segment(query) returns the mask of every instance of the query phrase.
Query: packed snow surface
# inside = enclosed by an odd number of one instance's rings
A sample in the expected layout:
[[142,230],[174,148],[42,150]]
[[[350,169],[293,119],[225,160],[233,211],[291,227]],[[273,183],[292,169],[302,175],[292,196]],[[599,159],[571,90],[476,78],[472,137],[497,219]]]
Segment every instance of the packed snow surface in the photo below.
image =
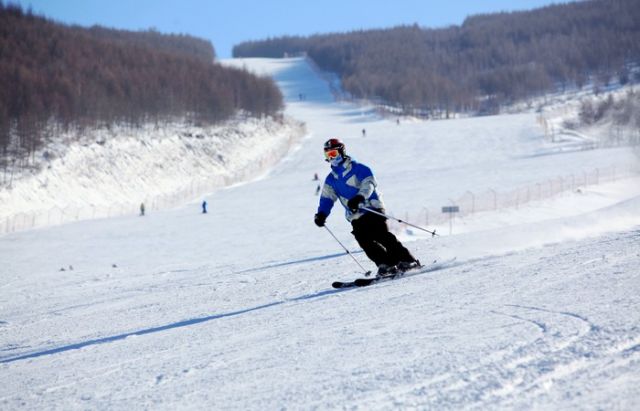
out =
[[[0,409],[145,409],[164,410],[187,409],[453,409],[640,409],[640,180],[635,177],[584,187],[520,207],[477,213],[454,221],[452,236],[446,224],[435,228],[443,235],[433,237],[414,229],[398,233],[409,249],[424,262],[457,257],[448,268],[363,288],[334,291],[331,281],[358,278],[360,269],[327,231],[312,224],[317,205],[315,172],[323,179],[328,167],[322,157],[322,143],[331,136],[343,139],[350,154],[373,168],[390,214],[416,213],[424,207],[444,206],[467,191],[508,190],[560,176],[639,161],[630,149],[566,150],[545,140],[534,113],[438,121],[407,121],[378,117],[370,108],[334,102],[327,85],[303,59],[245,59],[225,62],[275,77],[287,100],[287,115],[306,122],[308,134],[291,152],[283,148],[281,161],[265,177],[209,193],[209,214],[200,213],[199,202],[147,215],[85,221],[54,227],[19,232],[0,237]],[[338,204],[326,224],[368,270],[374,267],[358,249]]]

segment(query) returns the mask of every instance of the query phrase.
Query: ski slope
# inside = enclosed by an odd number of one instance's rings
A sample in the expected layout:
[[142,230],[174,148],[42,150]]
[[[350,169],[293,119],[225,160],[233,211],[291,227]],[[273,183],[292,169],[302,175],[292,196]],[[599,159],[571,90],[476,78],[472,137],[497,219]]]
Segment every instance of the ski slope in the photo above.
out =
[[[326,83],[301,59],[245,59],[224,62],[275,77],[287,100],[287,115],[306,122],[309,134],[264,177],[208,194],[209,214],[200,214],[199,202],[145,216],[94,220],[0,236],[0,409],[99,409],[122,410],[228,409],[247,410],[284,409],[564,409],[639,410],[640,404],[640,180],[632,177],[519,208],[482,213],[464,219],[460,234],[434,237],[406,232],[400,235],[409,249],[423,261],[458,257],[450,268],[359,289],[333,290],[331,281],[359,277],[359,269],[327,232],[312,223],[317,204],[315,174],[326,175],[321,146],[328,137],[343,138],[351,155],[373,167],[389,212],[403,213],[429,206],[442,206],[467,191],[501,187],[505,190],[560,175],[639,160],[630,149],[622,148],[537,154],[550,151],[533,113],[442,121],[402,121],[380,118],[370,108],[334,102]],[[351,237],[338,205],[326,223],[366,268],[373,268]]]

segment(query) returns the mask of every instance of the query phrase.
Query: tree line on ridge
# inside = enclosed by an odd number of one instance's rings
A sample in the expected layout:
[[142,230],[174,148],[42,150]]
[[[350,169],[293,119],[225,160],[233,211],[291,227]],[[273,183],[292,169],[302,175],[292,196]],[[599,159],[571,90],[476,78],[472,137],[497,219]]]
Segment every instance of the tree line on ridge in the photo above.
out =
[[283,97],[272,79],[253,75],[244,70],[226,67],[214,62],[215,52],[210,42],[185,35],[164,35],[152,30],[140,32],[121,31],[99,27],[87,28],[63,25],[23,10],[20,6],[5,4],[0,0],[0,119],[0,167],[17,163],[24,166],[32,164],[35,151],[60,131],[71,128],[108,127],[115,124],[133,126],[151,122],[187,121],[193,124],[215,124],[239,114],[258,117],[279,115],[283,107]]
[[593,0],[548,6],[530,11],[496,13],[470,16],[461,25],[435,29],[422,28],[418,25],[308,36],[286,36],[237,44],[233,50],[234,57],[282,57],[286,55],[304,53],[321,68],[339,74],[343,88],[354,97],[374,100],[393,105],[407,112],[418,109],[428,113],[453,111],[477,113],[496,113],[501,105],[536,97],[552,91],[583,87],[589,83],[601,88],[613,81],[623,83],[640,81],[638,70],[640,59],[640,3],[636,0]]

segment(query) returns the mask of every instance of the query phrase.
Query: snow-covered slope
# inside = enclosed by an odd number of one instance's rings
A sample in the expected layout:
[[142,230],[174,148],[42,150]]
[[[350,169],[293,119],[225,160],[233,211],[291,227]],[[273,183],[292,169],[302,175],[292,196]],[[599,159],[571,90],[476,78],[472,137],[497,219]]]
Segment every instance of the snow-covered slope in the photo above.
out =
[[[373,166],[390,212],[401,214],[428,206],[440,206],[470,190],[514,188],[546,178],[638,160],[625,148],[536,155],[547,144],[534,114],[398,124],[378,117],[366,107],[332,103],[328,88],[302,59],[271,60],[254,59],[226,62],[274,75],[288,99],[287,115],[306,121],[309,134],[291,153],[281,150],[282,161],[260,180],[213,192],[208,197],[210,212],[204,216],[196,203],[139,217],[96,220],[0,236],[0,406],[4,409],[499,409],[637,409],[640,405],[640,247],[640,185],[637,177],[586,188],[512,210],[479,213],[456,222],[461,234],[433,238],[403,231],[407,246],[423,261],[457,256],[455,266],[362,289],[339,291],[330,288],[332,280],[357,278],[359,269],[328,234],[311,223],[317,204],[315,175],[327,173],[321,150],[323,140],[336,136],[343,138],[351,155]],[[327,223],[364,266],[372,268],[349,235],[349,228],[337,207]]]
[[75,131],[64,133],[55,143],[43,148],[48,160],[41,159],[41,170],[33,174],[29,173],[16,177],[11,187],[0,187],[0,233],[57,224],[82,219],[135,214],[141,202],[150,210],[163,209],[197,199],[204,194],[231,184],[258,177],[278,162],[278,155],[289,150],[305,134],[303,125],[291,119],[281,121],[238,118],[216,126],[201,127],[179,123],[160,125],[148,124],[138,128],[113,127],[109,129],[87,130],[79,137]]

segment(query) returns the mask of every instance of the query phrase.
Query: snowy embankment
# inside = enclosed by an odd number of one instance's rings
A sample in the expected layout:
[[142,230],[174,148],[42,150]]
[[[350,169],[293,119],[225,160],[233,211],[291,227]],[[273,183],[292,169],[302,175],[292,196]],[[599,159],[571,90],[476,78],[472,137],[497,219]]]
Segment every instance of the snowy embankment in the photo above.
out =
[[[544,104],[541,100],[535,103],[540,106],[538,121],[543,128],[547,139],[555,143],[565,142],[559,150],[566,151],[592,149],[598,147],[609,147],[627,144],[631,141],[640,142],[640,130],[635,126],[632,117],[635,112],[634,105],[628,105],[625,109],[617,108],[617,114],[607,113],[592,125],[585,125],[581,115],[584,103],[590,103],[590,107],[596,107],[606,101],[616,102],[620,104],[639,92],[640,86],[632,84],[625,86],[615,85],[608,90],[595,94],[593,88],[558,95],[544,98]],[[611,118],[616,115],[620,117],[628,116],[628,122],[625,126],[620,125],[620,119]],[[599,109],[593,108],[594,113]]]
[[[215,191],[205,197],[213,211],[204,215],[192,204],[137,216],[82,221],[38,230],[25,230],[0,237],[0,409],[225,410],[305,409],[564,410],[640,410],[640,184],[637,176],[568,190],[543,200],[466,215],[453,221],[453,236],[444,223],[435,238],[404,230],[401,235],[410,251],[424,262],[456,255],[456,263],[445,269],[360,289],[333,290],[330,283],[361,276],[360,269],[331,236],[312,222],[317,205],[315,173],[327,173],[321,146],[328,137],[342,137],[350,154],[373,167],[390,213],[415,215],[424,208],[447,205],[468,191],[507,191],[562,176],[639,162],[632,149],[621,147],[574,151],[548,150],[554,154],[539,155],[541,149],[561,147],[564,143],[547,141],[534,113],[438,121],[393,122],[375,115],[374,110],[333,101],[328,87],[302,59],[251,59],[226,62],[275,77],[287,100],[286,114],[305,122],[310,134],[260,180]],[[338,205],[326,223],[366,269],[375,268],[358,249]]]
[[74,133],[59,136],[54,143],[43,149],[49,160],[42,160],[40,169],[36,174],[27,173],[14,179],[11,188],[3,187],[0,191],[0,233],[90,218],[135,214],[142,202],[149,211],[167,208],[198,199],[216,189],[256,178],[277,163],[304,134],[304,125],[290,118],[280,122],[269,119],[262,120],[246,118],[230,121],[220,126],[198,127],[183,124],[147,125],[137,128],[114,128],[88,131],[79,136]]

